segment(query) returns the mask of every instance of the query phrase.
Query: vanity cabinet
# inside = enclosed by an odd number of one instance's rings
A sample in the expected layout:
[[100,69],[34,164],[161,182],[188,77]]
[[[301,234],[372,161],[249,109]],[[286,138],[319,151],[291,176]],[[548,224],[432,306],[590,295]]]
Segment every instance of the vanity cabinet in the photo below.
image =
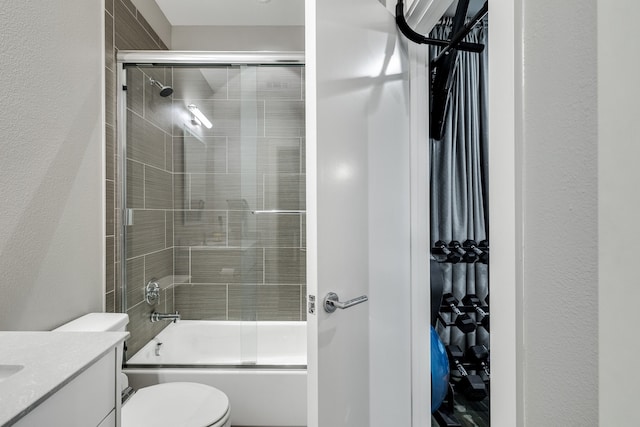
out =
[[[62,426],[69,427],[116,427],[116,400],[119,396],[119,390],[117,390],[116,348],[114,348],[37,406],[14,425],[20,427]],[[64,359],[59,362],[64,364]]]

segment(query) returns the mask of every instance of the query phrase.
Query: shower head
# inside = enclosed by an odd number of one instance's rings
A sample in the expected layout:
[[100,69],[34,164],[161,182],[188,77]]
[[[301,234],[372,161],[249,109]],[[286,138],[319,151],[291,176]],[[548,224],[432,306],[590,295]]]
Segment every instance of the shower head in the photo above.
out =
[[149,78],[150,82],[151,85],[156,86],[160,89],[160,96],[165,97],[170,96],[173,92],[173,88],[170,86],[166,86],[164,85],[160,82],[151,78]]

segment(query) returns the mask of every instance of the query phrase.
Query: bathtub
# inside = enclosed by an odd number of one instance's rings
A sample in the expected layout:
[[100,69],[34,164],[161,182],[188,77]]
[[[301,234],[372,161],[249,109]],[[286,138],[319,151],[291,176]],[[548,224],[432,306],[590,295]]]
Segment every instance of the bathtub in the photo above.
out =
[[306,426],[306,322],[269,322],[199,321],[184,320],[171,324],[128,360],[124,370],[129,378],[130,385],[135,389],[159,383],[178,381],[189,381],[211,385],[225,392],[230,400],[232,415],[231,421],[233,426]]

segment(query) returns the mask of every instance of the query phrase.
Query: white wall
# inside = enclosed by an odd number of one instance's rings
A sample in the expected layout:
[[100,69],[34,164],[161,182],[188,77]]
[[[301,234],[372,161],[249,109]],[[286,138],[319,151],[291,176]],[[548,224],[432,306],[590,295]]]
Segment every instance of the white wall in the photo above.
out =
[[[598,426],[598,195],[597,128],[596,0],[522,0],[522,33],[516,30],[517,48],[522,49],[523,62],[516,71],[522,74],[521,103],[515,104],[521,133],[516,136],[519,156],[515,164],[520,167],[516,198],[520,203],[517,233],[521,233],[521,254],[522,327],[518,332],[523,344],[518,362],[523,372],[523,417],[525,426]],[[492,181],[492,196],[500,188],[498,182]],[[500,228],[492,228],[492,236],[500,232]],[[493,312],[501,309],[492,301]],[[624,234],[618,233],[613,238],[622,238]]]
[[635,302],[640,301],[636,249],[640,234],[635,227],[638,221],[640,170],[638,163],[640,156],[640,126],[638,100],[640,96],[640,87],[637,83],[640,55],[637,48],[637,18],[640,14],[640,3],[629,0],[599,0],[598,5],[598,53],[599,145],[598,149],[599,171],[599,312],[600,426],[637,426],[638,420],[634,413],[637,402],[639,380],[637,358],[640,351],[637,329],[638,311]]
[[0,72],[3,90],[0,100],[0,244],[0,330],[50,329],[85,312],[102,310],[104,289],[104,174],[103,170],[104,14],[103,2],[88,2],[84,0],[63,0],[40,2],[16,2],[4,0],[0,2],[1,51]]
[[172,30],[172,42],[171,49],[177,50],[226,51],[304,51],[305,47],[304,26],[257,26],[253,27],[241,26],[174,26]]
[[155,0],[131,0],[134,5],[155,31],[169,49],[172,49],[172,26],[162,11],[157,4]]

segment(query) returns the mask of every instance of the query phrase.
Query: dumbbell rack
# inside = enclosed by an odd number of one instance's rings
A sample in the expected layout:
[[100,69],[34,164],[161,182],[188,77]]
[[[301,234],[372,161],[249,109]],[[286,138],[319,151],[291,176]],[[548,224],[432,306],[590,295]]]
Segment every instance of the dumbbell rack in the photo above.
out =
[[[490,250],[488,242],[484,241],[482,246],[477,245],[474,241],[466,240],[460,247],[459,249],[454,249],[453,243],[457,241],[452,241],[443,248],[442,246],[435,246],[431,248],[431,253],[439,263],[449,263],[454,264],[461,263],[472,264],[474,263],[487,264]],[[474,252],[468,245],[464,245],[468,242],[472,242],[479,253]],[[451,252],[460,256],[453,259],[447,255]],[[476,257],[465,257],[466,252],[470,254],[476,253]],[[439,241],[435,243],[443,243],[445,242]],[[477,256],[481,254],[483,256]]]
[[[449,313],[453,315],[454,311],[449,305],[441,304],[437,318],[441,325],[447,327],[453,327],[457,326],[454,322],[448,321],[442,316],[442,313]],[[472,313],[477,314],[476,308],[470,305],[456,305],[456,307],[460,312],[468,314]],[[485,312],[488,317],[490,315],[488,303],[477,306]],[[476,327],[483,327],[481,319],[475,321]]]
[[[478,401],[488,398],[488,393],[490,378],[490,357],[488,349],[485,346],[479,345],[472,348],[483,348],[484,358],[473,360],[474,353],[471,348],[463,354],[460,350],[458,346],[448,346],[448,353],[449,358],[452,371],[457,370],[460,375],[454,380],[450,378],[450,382],[454,385],[454,389],[465,382],[463,380],[466,376],[467,378],[476,377],[475,385],[479,384],[479,388],[472,388],[475,382],[467,381],[465,384],[470,393],[467,398]],[[457,349],[459,354],[455,355],[449,349],[451,347]],[[463,388],[462,393],[466,395],[467,391]]]
[[[450,375],[450,379],[449,392],[443,403],[439,409],[433,413],[434,418],[440,427],[457,427],[461,426],[456,417],[453,403],[454,399],[454,393],[460,393],[468,399],[473,396],[470,395],[475,393],[475,397],[471,399],[476,401],[488,399],[488,392],[490,384],[489,371],[490,367],[489,356],[486,360],[484,366],[479,362],[475,362],[467,357],[466,353],[462,357],[462,353],[456,358],[465,373],[472,372],[478,373],[478,375],[473,374],[475,387],[464,386],[463,375],[449,352],[449,360],[450,372],[458,372],[459,376]],[[456,327],[462,331],[455,322],[446,320],[442,313],[448,313],[455,317],[455,310],[467,315],[472,313],[476,314],[476,320],[475,324],[476,328],[484,326],[481,319],[478,314],[478,308],[484,312],[488,321],[489,315],[489,304],[476,299],[476,308],[471,304],[464,304],[456,300],[454,305],[455,309],[446,303],[447,294],[444,294],[442,302],[437,317],[440,324],[446,327]],[[486,387],[487,393],[486,397],[478,396],[477,392],[478,383],[480,389]]]

